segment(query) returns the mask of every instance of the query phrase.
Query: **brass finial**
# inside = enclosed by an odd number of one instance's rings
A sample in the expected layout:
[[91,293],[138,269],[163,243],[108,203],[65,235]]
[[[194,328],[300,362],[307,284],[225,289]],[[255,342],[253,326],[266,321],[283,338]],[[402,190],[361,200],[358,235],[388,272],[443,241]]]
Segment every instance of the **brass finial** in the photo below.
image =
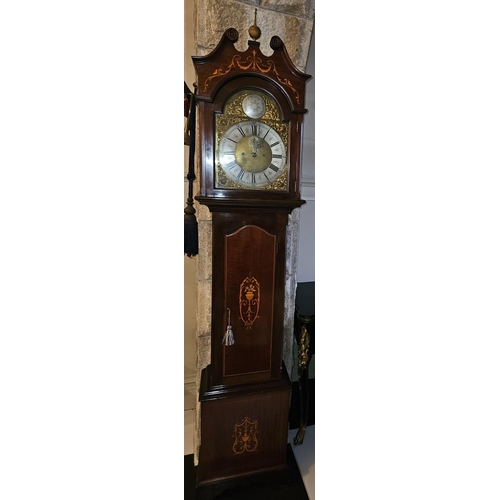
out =
[[248,31],[251,38],[255,41],[261,36],[261,31],[259,27],[256,24],[257,9],[255,9],[254,22],[254,24],[250,27]]

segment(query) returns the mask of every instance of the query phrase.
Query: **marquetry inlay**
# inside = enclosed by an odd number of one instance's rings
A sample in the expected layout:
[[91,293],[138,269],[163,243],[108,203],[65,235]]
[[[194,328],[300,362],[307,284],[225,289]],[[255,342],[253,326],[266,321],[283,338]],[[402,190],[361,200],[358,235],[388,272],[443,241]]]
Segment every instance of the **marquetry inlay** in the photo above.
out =
[[249,55],[243,60],[240,54],[234,55],[229,65],[224,68],[217,68],[205,81],[203,91],[206,92],[212,79],[222,77],[226,75],[233,70],[256,71],[265,74],[272,72],[278,81],[292,90],[297,104],[300,104],[300,97],[298,92],[292,84],[289,79],[280,77],[274,61],[268,59],[265,63],[262,58],[257,56],[257,51],[253,50],[251,55]]
[[233,450],[235,454],[240,454],[246,452],[252,452],[257,450],[258,446],[258,441],[257,437],[258,429],[258,423],[256,420],[252,420],[248,417],[245,417],[240,424],[235,424],[233,436],[235,439],[233,446]]
[[247,329],[251,329],[258,316],[260,304],[260,284],[253,276],[247,276],[240,285],[240,297],[239,302],[240,318],[243,322],[246,328]]

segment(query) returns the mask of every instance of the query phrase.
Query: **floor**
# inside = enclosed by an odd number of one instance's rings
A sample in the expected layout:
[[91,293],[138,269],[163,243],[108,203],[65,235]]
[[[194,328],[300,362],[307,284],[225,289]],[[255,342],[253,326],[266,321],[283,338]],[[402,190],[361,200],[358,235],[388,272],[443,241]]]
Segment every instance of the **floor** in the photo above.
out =
[[[307,427],[303,444],[298,446],[293,445],[293,439],[298,431],[295,429],[289,431],[289,438],[288,442],[291,443],[296,460],[299,467],[306,490],[310,500],[314,500],[315,496],[315,428],[314,425]],[[194,410],[186,410],[184,413],[184,455],[193,454],[194,413]]]

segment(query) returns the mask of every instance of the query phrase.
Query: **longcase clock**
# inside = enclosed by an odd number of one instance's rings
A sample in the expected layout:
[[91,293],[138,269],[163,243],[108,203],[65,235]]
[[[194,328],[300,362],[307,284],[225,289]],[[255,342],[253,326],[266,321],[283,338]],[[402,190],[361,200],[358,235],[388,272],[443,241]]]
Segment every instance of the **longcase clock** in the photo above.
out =
[[194,198],[212,212],[212,285],[211,362],[202,372],[199,397],[201,409],[201,434],[197,480],[198,490],[218,492],[228,483],[286,469],[289,405],[291,385],[282,357],[284,320],[286,251],[286,230],[289,214],[304,203],[300,196],[300,180],[305,86],[310,76],[298,70],[291,61],[281,39],[275,35],[271,40],[272,56],[265,56],[260,50],[260,30],[254,24],[249,31],[251,38],[246,51],[240,52],[233,46],[240,34],[233,28],[227,30],[214,50],[206,56],[193,56],[197,79],[197,87],[200,178],[200,193]]

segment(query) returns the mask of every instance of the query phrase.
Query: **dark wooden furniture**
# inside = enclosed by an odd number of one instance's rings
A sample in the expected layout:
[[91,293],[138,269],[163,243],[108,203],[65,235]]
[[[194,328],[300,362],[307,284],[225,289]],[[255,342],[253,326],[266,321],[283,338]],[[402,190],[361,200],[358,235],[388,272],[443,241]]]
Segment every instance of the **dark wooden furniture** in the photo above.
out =
[[[264,56],[257,41],[261,31],[254,25],[249,32],[252,37],[245,52],[239,52],[234,45],[239,35],[234,28],[227,29],[216,48],[210,54],[192,57],[197,77],[199,140],[200,190],[195,199],[210,210],[212,217],[212,273],[211,362],[202,372],[199,396],[201,412],[201,433],[197,479],[200,497],[209,498],[236,480],[287,470],[288,417],[291,385],[282,357],[285,307],[286,233],[289,214],[304,203],[300,196],[300,175],[305,89],[309,76],[294,67],[280,37],[271,37],[272,56]],[[244,104],[247,98],[261,104],[263,114],[256,113]]]
[[302,444],[305,434],[308,416],[309,394],[308,395],[309,376],[308,371],[311,358],[315,351],[315,282],[302,282],[297,285],[295,306],[294,333],[298,347],[298,378],[301,404],[300,419],[300,425],[294,440],[294,444],[298,445]]
[[[230,487],[219,493],[217,489],[214,495],[222,500],[309,500],[309,498],[294,453],[289,443],[287,446],[287,465],[289,473],[287,483],[277,481],[275,475],[272,474],[259,476],[259,481],[251,480],[246,482],[240,479],[234,485],[234,487]],[[197,466],[194,465],[194,454],[184,456],[184,500],[198,500],[200,496],[196,489]]]

